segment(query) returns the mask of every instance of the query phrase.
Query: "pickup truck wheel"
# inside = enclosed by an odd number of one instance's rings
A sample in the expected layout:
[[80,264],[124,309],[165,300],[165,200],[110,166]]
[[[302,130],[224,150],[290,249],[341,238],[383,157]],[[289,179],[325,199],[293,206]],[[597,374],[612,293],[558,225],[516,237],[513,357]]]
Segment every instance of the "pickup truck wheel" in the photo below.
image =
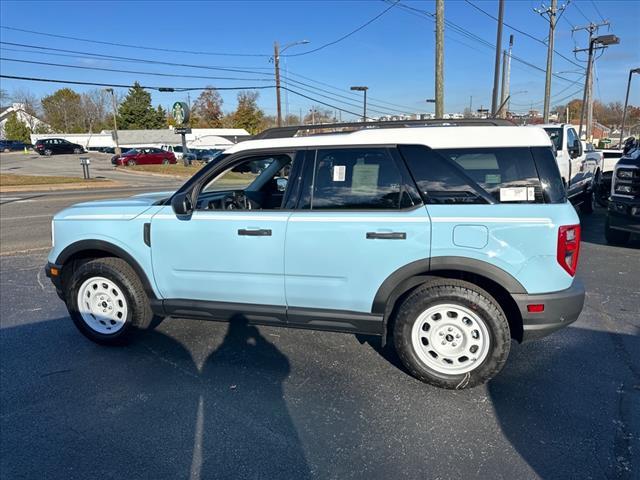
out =
[[581,212],[585,214],[592,214],[594,210],[595,204],[595,198],[593,190],[583,192],[583,198],[582,203],[580,207]]
[[460,389],[472,387],[486,382],[495,376],[504,366],[510,350],[510,332],[505,314],[497,303],[487,292],[473,284],[457,280],[441,279],[420,286],[404,300],[397,313],[393,329],[394,343],[399,356],[405,366],[413,376],[422,381],[441,388]]
[[109,257],[92,260],[80,266],[72,275],[66,298],[67,306],[72,319],[77,328],[89,339],[100,344],[113,345],[126,343],[135,328],[146,328],[154,318],[143,286],[132,267],[122,259]]
[[614,229],[610,227],[610,220],[608,215],[605,224],[605,237],[608,244],[615,245],[625,245],[629,241],[631,234],[630,232],[619,230]]

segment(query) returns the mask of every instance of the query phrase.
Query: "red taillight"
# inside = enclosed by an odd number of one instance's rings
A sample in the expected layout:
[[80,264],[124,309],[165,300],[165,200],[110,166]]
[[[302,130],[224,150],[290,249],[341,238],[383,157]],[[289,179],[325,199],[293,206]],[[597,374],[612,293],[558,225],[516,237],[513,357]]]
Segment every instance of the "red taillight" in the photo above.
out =
[[539,313],[544,312],[544,304],[528,304],[527,307],[527,311],[530,313]]
[[558,263],[572,276],[575,275],[578,263],[580,244],[580,239],[581,229],[580,225],[571,225],[567,226],[560,226],[558,232],[557,259]]

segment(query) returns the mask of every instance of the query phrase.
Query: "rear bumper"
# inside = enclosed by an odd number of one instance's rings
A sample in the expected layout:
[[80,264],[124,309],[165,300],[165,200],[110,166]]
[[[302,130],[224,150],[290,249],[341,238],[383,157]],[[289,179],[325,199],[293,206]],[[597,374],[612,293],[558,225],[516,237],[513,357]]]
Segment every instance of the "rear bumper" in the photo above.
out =
[[[585,290],[582,282],[576,279],[569,289],[546,294],[514,294],[513,297],[520,311],[523,321],[523,342],[541,338],[576,321],[582,311],[585,295]],[[533,313],[529,312],[527,306],[533,304],[544,304],[544,311]]]

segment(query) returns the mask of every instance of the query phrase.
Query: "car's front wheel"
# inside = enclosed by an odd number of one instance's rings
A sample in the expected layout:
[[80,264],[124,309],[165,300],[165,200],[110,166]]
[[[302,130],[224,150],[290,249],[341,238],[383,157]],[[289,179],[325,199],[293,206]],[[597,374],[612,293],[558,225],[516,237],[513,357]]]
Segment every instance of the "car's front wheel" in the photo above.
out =
[[127,162],[127,166],[136,166],[136,161],[134,160],[128,160]]
[[164,165],[168,165],[170,164],[170,160],[166,158],[164,160],[163,158],[162,164]]
[[92,260],[81,265],[70,277],[66,298],[67,306],[72,319],[77,328],[88,338],[97,343],[111,345],[126,343],[135,328],[148,328],[154,317],[144,287],[132,267],[122,259],[109,257]]
[[486,382],[495,376],[504,366],[510,350],[510,332],[508,322],[502,309],[490,294],[473,284],[457,280],[442,279],[429,282],[419,287],[404,300],[397,313],[393,329],[394,344],[401,360],[412,375],[422,381],[442,388],[457,389],[472,387]]

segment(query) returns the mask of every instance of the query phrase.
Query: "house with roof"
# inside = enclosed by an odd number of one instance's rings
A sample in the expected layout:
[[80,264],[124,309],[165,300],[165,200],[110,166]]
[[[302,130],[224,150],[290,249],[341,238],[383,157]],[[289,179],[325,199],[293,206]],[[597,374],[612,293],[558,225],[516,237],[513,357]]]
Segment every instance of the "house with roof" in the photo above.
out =
[[5,125],[11,114],[15,113],[19,121],[25,123],[32,132],[39,130],[45,130],[49,128],[49,125],[35,116],[27,112],[26,104],[21,103],[13,103],[11,106],[0,108],[0,138],[5,140]]

